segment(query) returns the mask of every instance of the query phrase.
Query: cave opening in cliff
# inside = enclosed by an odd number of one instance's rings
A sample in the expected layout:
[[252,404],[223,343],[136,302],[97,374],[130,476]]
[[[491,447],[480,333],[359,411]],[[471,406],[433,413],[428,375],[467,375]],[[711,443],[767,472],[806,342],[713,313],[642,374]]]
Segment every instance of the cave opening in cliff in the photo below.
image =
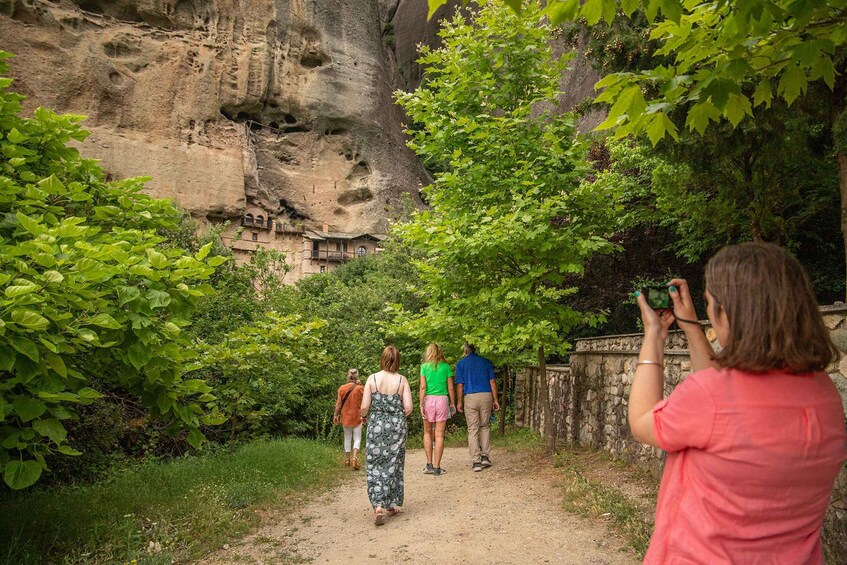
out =
[[280,212],[284,213],[289,219],[293,221],[298,220],[309,220],[311,219],[309,215],[300,212],[285,199],[280,197],[279,202],[280,208]]

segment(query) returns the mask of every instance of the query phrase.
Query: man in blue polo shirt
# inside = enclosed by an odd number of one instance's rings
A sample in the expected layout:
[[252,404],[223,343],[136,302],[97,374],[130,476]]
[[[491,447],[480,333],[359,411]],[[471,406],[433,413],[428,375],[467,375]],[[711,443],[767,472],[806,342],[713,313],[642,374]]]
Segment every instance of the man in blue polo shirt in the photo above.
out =
[[457,363],[455,377],[458,398],[457,407],[458,412],[464,412],[467,424],[469,448],[473,471],[478,472],[484,467],[490,467],[490,420],[492,409],[499,410],[496,385],[492,363],[486,358],[476,355],[474,346],[466,343],[464,347],[464,358]]

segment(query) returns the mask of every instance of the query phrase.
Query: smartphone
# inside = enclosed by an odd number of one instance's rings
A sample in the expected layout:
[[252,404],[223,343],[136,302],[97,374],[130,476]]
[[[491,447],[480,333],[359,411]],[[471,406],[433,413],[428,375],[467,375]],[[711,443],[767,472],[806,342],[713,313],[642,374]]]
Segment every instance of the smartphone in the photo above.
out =
[[642,288],[641,292],[645,297],[649,306],[656,310],[673,309],[668,287],[661,285],[649,285]]

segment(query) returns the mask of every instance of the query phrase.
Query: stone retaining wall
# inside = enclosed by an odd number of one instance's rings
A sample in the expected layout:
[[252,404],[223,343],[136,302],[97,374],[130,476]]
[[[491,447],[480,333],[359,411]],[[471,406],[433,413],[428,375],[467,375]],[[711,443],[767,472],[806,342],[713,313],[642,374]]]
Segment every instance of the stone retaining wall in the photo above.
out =
[[[664,451],[637,443],[631,436],[627,420],[628,397],[642,338],[639,333],[577,340],[568,366],[548,366],[547,371],[553,415],[560,444],[566,442],[600,449],[649,469],[658,477],[661,473],[664,461]],[[543,408],[541,404],[538,367],[527,367],[518,372],[515,385],[515,424],[543,432]],[[847,465],[839,476],[824,528],[824,540],[830,554],[839,559],[833,562],[847,563]],[[840,391],[847,413],[847,306],[838,305],[822,308],[823,318],[841,355],[827,370]],[[665,388],[666,396],[692,370],[684,335],[680,332],[671,332],[665,355]],[[706,335],[714,342],[714,332],[709,328]]]

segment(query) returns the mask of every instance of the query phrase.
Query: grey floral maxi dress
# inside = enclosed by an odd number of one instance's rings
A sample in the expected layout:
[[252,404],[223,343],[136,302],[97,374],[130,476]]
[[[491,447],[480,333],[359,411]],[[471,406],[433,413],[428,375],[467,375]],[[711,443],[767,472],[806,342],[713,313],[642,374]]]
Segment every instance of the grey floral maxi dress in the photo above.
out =
[[389,395],[373,391],[366,440],[366,470],[368,495],[373,508],[380,507],[387,509],[402,505],[404,500],[404,476],[405,448],[407,436],[407,424],[401,394],[397,393]]

